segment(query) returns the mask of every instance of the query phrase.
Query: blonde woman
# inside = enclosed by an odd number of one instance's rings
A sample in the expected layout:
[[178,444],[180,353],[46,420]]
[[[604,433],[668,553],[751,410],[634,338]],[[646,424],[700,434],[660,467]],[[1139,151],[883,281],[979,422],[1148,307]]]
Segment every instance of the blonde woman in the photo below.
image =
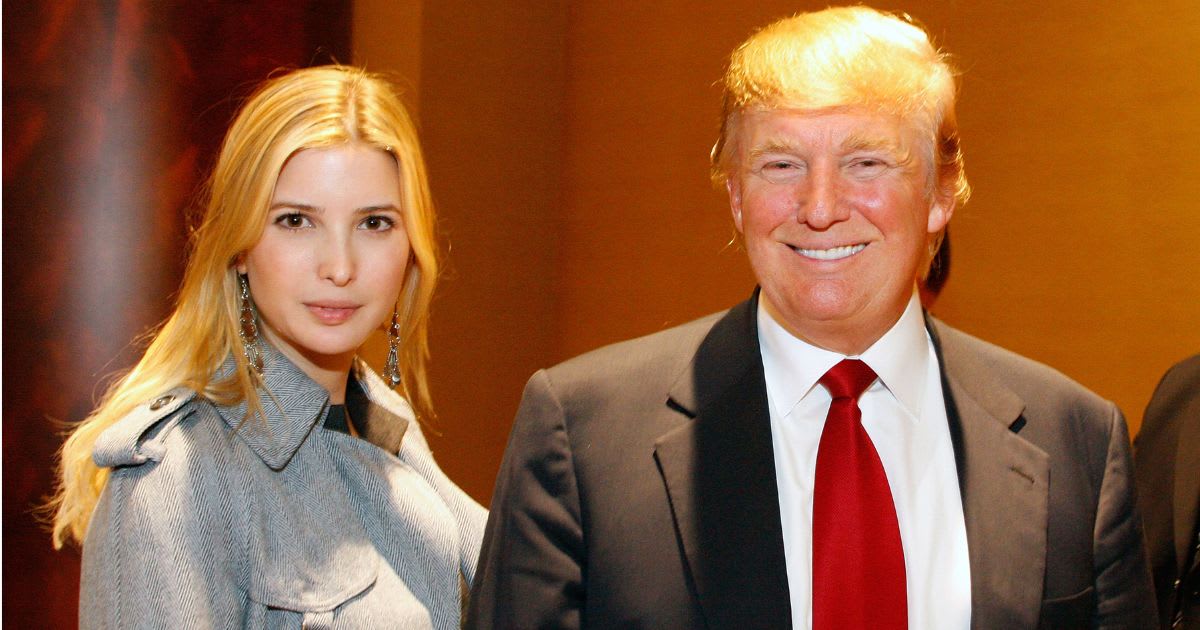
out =
[[[206,627],[458,628],[463,586],[472,580],[486,512],[445,477],[433,459],[416,420],[431,411],[425,370],[428,312],[437,272],[433,211],[414,127],[392,88],[381,78],[350,67],[330,66],[295,71],[266,82],[245,104],[227,134],[210,183],[205,217],[195,235],[177,306],[136,366],[113,388],[64,445],[54,538],[57,545],[72,539],[83,544],[80,617],[83,628]],[[383,325],[387,331],[390,352],[382,378],[355,357],[370,333]]]

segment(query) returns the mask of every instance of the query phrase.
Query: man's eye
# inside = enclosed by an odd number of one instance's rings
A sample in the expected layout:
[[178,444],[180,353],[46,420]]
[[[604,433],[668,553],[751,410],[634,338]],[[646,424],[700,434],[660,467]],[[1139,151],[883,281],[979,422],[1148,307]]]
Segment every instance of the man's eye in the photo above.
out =
[[769,182],[776,183],[786,183],[794,180],[802,176],[804,169],[802,165],[792,161],[782,160],[774,160],[763,163],[758,170],[760,175]]
[[360,225],[362,229],[370,231],[385,231],[395,227],[395,221],[389,217],[372,215],[364,219]]
[[306,227],[311,224],[307,217],[299,213],[288,213],[278,216],[275,220],[275,224],[288,229],[298,229]]
[[860,177],[868,177],[881,174],[889,168],[889,164],[882,160],[875,158],[862,158],[851,162],[850,165],[851,172]]

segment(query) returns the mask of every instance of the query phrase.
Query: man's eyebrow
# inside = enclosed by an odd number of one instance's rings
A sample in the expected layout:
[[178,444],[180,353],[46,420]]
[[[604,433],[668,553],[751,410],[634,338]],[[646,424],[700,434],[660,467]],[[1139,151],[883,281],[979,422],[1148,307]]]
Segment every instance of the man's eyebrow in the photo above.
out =
[[752,149],[749,153],[750,158],[757,158],[769,154],[780,153],[798,155],[800,151],[797,146],[784,140],[776,139],[769,139],[764,143]]
[[868,135],[852,133],[842,140],[841,145],[843,150],[854,151],[865,150],[869,151],[874,150],[882,150],[895,153],[901,153],[902,149],[900,145],[896,140],[875,135]]

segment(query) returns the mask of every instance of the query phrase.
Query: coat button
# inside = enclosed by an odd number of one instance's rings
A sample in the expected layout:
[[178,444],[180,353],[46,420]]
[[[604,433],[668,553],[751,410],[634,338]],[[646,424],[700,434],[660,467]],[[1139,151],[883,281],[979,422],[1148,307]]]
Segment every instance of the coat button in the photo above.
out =
[[165,395],[153,401],[149,407],[150,411],[156,411],[171,403],[175,399],[174,395]]

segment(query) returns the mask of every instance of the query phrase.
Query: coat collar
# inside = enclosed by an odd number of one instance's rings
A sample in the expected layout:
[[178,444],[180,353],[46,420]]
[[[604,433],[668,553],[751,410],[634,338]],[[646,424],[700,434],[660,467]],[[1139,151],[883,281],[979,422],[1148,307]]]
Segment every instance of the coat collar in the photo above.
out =
[[671,388],[667,405],[692,419],[658,438],[654,452],[668,493],[674,521],[703,614],[711,627],[791,628],[791,614],[767,399],[755,319],[757,292],[752,299],[733,308],[713,326],[696,351],[693,361]]
[[[257,390],[263,413],[261,418],[249,416],[247,401],[243,400],[233,405],[217,405],[217,411],[223,420],[267,466],[274,470],[281,470],[287,465],[313,429],[327,415],[329,403],[328,392],[310,378],[283,354],[269,344],[263,343],[264,370]],[[364,438],[392,454],[398,453],[401,440],[412,414],[411,408],[393,392],[380,393],[387,388],[361,360],[355,360],[354,377],[361,386],[361,393],[355,388],[348,388],[348,396],[362,395],[367,398],[367,418],[359,420]],[[217,372],[218,378],[237,368],[233,358],[229,356]],[[374,404],[383,396],[384,404]]]

